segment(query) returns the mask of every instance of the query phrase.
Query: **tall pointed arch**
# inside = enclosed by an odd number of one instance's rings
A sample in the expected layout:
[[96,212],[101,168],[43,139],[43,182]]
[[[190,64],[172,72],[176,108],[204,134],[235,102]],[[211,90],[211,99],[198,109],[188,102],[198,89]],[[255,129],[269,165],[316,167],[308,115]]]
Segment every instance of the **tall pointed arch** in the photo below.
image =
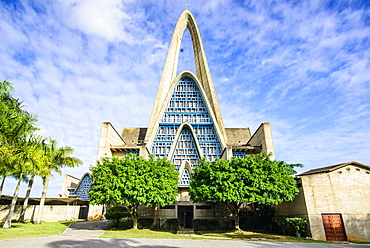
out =
[[155,134],[157,127],[157,121],[160,117],[160,111],[165,103],[166,96],[172,84],[176,77],[176,73],[178,65],[179,56],[181,41],[186,27],[189,31],[192,39],[196,70],[196,75],[205,92],[206,96],[215,115],[215,121],[218,125],[223,136],[226,137],[226,133],[216,95],[213,83],[208,65],[199,30],[195,20],[190,11],[185,10],[179,18],[174,31],[160,83],[149,124],[146,136],[146,140],[150,140]]

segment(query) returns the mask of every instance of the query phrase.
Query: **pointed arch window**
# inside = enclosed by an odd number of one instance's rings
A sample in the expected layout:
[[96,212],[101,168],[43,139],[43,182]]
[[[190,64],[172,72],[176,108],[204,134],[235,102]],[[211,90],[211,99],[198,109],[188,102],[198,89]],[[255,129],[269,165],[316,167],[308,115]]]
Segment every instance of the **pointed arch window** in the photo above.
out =
[[190,173],[188,169],[184,169],[184,171],[182,173],[180,181],[179,186],[189,186],[190,184]]
[[[185,77],[180,79],[175,87],[164,113],[160,121],[158,130],[152,146],[152,154],[158,157],[167,157],[172,145],[174,139],[180,125],[185,121],[191,123],[196,135],[206,160],[212,161],[221,156],[221,148],[219,140],[214,127],[213,121],[210,115],[198,86],[190,77]],[[181,165],[182,158],[176,157],[173,161],[177,168]],[[189,161],[196,161],[195,163],[191,162],[193,167],[198,164],[198,158],[190,158]],[[180,149],[190,145],[182,143]],[[182,155],[180,151],[177,155]],[[188,153],[193,154],[189,150]]]

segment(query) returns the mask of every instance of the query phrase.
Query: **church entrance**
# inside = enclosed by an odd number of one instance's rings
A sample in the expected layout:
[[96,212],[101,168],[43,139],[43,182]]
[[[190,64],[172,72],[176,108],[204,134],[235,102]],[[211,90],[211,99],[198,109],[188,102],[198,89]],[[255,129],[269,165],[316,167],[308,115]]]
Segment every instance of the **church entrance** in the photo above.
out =
[[78,219],[87,219],[88,217],[89,206],[87,205],[82,205],[81,207],[80,205],[79,215]]
[[192,221],[194,217],[194,210],[193,206],[178,206],[178,216],[180,229],[183,228],[193,228]]

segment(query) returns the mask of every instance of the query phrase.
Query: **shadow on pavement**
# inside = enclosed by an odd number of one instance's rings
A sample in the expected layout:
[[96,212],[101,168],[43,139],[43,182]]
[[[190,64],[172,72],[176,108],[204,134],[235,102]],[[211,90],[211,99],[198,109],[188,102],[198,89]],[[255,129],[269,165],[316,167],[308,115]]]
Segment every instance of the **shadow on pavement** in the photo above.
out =
[[56,247],[60,248],[65,247],[87,247],[96,248],[107,247],[111,248],[118,247],[133,247],[146,248],[144,247],[151,248],[157,247],[170,248],[177,248],[177,246],[155,245],[154,246],[142,244],[140,246],[140,242],[134,241],[136,240],[120,239],[99,239],[77,240],[70,240],[67,239],[63,240],[50,242],[46,245],[49,247]]

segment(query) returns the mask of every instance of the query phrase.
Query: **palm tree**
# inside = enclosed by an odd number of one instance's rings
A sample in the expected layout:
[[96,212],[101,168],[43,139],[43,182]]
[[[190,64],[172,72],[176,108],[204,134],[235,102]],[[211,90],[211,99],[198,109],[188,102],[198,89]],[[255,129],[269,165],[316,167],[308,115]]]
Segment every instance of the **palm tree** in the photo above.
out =
[[23,206],[20,213],[19,222],[24,222],[25,214],[27,208],[30,195],[34,181],[34,179],[36,175],[45,176],[46,170],[47,170],[46,165],[46,140],[41,136],[35,136],[33,140],[34,151],[33,156],[32,162],[33,166],[33,170],[30,174],[30,177],[28,181],[28,185],[25,198],[23,204]]
[[24,107],[22,101],[13,97],[10,93],[15,90],[11,83],[4,80],[0,82],[0,154],[0,176],[2,180],[0,188],[0,196],[1,196],[4,183],[7,176],[11,175],[12,171],[9,163],[9,159],[14,155],[14,149],[17,145],[19,139],[24,137],[37,129],[36,125],[37,117],[28,113],[27,111],[23,110]]
[[37,214],[36,220],[33,224],[41,224],[41,217],[42,211],[45,201],[48,186],[49,182],[49,179],[52,175],[53,171],[61,174],[61,169],[64,167],[74,167],[82,165],[82,161],[75,157],[69,156],[73,153],[74,149],[68,146],[57,148],[57,144],[55,140],[50,139],[50,143],[47,147],[46,152],[47,162],[48,160],[47,169],[47,173],[42,177],[43,181],[43,187],[42,194],[39,207],[39,210]]
[[17,179],[17,184],[13,196],[11,204],[8,215],[4,224],[2,228],[7,228],[11,227],[11,222],[15,207],[18,197],[20,185],[22,180],[26,180],[27,174],[31,172],[32,173],[34,169],[34,164],[33,160],[34,160],[35,147],[32,138],[23,138],[23,142],[21,142],[22,139],[18,140],[19,142],[13,149],[13,154],[8,160],[8,162],[11,167],[11,175]]
[[21,181],[26,178],[26,174],[32,171],[31,160],[32,154],[31,135],[37,128],[35,125],[37,118],[23,109],[23,102],[13,97],[11,93],[14,89],[10,82],[4,81],[0,81],[0,164],[1,168],[0,173],[2,180],[1,191],[6,176],[14,176],[18,181],[6,221],[3,227],[7,228],[11,226],[11,218],[13,214],[18,196]]

